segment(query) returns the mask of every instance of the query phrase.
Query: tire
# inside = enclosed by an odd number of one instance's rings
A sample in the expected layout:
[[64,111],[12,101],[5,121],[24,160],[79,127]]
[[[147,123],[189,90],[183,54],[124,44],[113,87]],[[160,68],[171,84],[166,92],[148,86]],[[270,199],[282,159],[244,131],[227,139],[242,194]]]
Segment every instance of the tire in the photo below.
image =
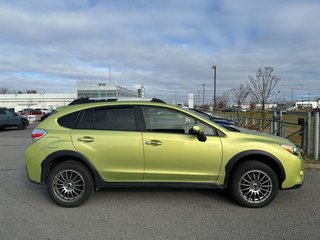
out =
[[229,190],[231,194],[238,204],[244,207],[253,208],[258,208],[263,207],[267,205],[272,202],[277,194],[279,186],[278,178],[275,173],[270,167],[263,163],[256,161],[246,161],[241,163],[234,172],[229,183]]
[[26,121],[20,121],[18,128],[18,129],[22,129],[21,130],[26,128],[27,126]]
[[64,207],[76,207],[81,205],[87,201],[93,193],[94,185],[93,180],[91,174],[86,167],[82,164],[78,162],[74,161],[66,161],[54,167],[49,174],[47,181],[47,187],[48,193],[51,199],[58,205]]

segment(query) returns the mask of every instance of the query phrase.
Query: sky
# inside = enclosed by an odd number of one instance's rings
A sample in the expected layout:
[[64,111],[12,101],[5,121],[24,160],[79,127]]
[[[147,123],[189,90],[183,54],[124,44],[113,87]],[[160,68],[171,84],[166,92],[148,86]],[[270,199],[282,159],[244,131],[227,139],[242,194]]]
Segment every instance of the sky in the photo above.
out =
[[48,93],[70,93],[76,91],[77,80],[92,80],[109,82],[109,65],[111,70],[111,81],[119,81],[130,85],[143,84],[146,90],[146,96],[162,98],[167,101],[187,101],[187,93],[201,94],[205,83],[205,102],[211,102],[213,94],[213,66],[217,66],[217,95],[248,81],[248,76],[255,76],[257,69],[269,66],[274,67],[274,73],[281,78],[278,88],[281,97],[290,101],[292,92],[295,99],[320,98],[320,1],[306,0],[302,1],[290,0],[249,1],[215,0],[163,0],[159,1],[137,0],[124,1],[118,0],[32,0],[24,1],[12,0],[8,1],[0,0],[0,88],[7,88],[12,91],[24,91],[31,89]]

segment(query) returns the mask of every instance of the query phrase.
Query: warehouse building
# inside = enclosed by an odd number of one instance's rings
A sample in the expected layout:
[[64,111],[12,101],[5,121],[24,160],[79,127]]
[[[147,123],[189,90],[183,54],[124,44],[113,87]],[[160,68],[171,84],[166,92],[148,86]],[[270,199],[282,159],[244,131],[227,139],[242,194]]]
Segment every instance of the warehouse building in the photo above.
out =
[[37,91],[27,91],[30,93],[24,94],[20,94],[16,93],[12,94],[0,94],[0,107],[5,107],[9,108],[14,109],[15,112],[18,112],[28,108],[39,109],[49,109],[47,110],[55,109],[60,106],[65,106],[74,100],[78,98],[82,98],[87,97],[91,98],[106,97],[144,97],[144,89],[142,85],[136,85],[135,87],[131,87],[123,83],[118,82],[112,83],[101,82],[93,81],[77,81],[77,91],[74,93],[34,93]]
[[14,109],[15,112],[21,111],[26,108],[41,109],[55,109],[56,107],[68,105],[72,101],[76,98],[76,93],[44,93],[40,94],[36,93],[37,94],[0,94],[0,106]]
[[115,81],[115,83],[100,82],[94,81],[78,81],[77,84],[77,98],[82,98],[87,97],[91,98],[110,97],[144,97],[144,89],[142,85],[136,85],[135,87],[131,87],[126,84],[122,83],[118,81]]

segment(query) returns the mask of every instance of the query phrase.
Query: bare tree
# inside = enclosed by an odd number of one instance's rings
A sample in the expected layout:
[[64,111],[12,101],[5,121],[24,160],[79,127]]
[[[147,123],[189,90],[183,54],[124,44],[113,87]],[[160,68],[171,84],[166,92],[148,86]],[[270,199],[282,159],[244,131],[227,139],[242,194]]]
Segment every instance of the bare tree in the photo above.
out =
[[240,109],[243,103],[244,103],[248,96],[250,91],[250,89],[247,85],[243,84],[242,84],[237,88],[236,88],[229,90],[230,95],[231,99],[235,102],[238,107],[237,108],[237,119],[239,123],[240,115]]
[[256,103],[261,105],[261,112],[262,124],[264,124],[265,118],[265,109],[266,105],[270,100],[270,99],[275,97],[277,93],[276,88],[277,84],[279,83],[280,79],[277,75],[273,74],[273,68],[271,67],[266,67],[263,69],[258,69],[255,78],[249,76],[249,83],[250,93],[252,100]]
[[[221,96],[218,96],[216,97],[217,109],[221,110],[227,108],[229,104],[230,100],[230,95],[229,90],[224,92],[223,93]],[[213,99],[212,102],[213,104]]]

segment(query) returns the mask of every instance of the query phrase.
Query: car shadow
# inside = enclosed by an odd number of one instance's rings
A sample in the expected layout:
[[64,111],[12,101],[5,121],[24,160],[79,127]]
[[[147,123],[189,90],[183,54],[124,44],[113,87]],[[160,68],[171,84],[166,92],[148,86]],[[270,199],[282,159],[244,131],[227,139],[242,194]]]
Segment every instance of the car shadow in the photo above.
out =
[[120,188],[105,188],[101,189],[93,194],[91,201],[105,201],[112,200],[116,198],[118,202],[125,201],[129,198],[132,200],[141,201],[141,199],[146,199],[144,200],[153,199],[156,201],[163,201],[167,199],[170,203],[171,200],[180,200],[182,201],[191,199],[199,199],[206,198],[201,205],[209,208],[213,206],[206,204],[209,200],[218,203],[216,204],[234,205],[234,202],[228,193],[225,189],[206,189],[184,188],[163,188],[141,187],[136,187],[130,188],[122,187]]

